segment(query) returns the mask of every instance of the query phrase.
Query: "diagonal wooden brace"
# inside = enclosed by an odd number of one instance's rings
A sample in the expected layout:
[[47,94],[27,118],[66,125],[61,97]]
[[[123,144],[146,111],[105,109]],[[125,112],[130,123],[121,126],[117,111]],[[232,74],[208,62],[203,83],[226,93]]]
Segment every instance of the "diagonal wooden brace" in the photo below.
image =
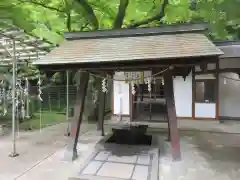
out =
[[77,147],[80,130],[81,123],[82,123],[84,108],[85,101],[87,93],[88,84],[89,80],[89,73],[87,72],[81,72],[80,77],[80,86],[78,87],[76,104],[75,106],[75,110],[74,117],[71,123],[71,138],[67,148],[67,152],[65,154],[65,160],[75,160],[78,156],[77,151]]

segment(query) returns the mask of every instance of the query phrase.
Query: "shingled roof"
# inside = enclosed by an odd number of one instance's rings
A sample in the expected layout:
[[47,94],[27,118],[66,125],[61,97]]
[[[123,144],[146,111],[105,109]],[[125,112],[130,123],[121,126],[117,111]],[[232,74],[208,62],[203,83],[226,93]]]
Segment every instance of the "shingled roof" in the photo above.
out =
[[66,34],[68,41],[63,42],[60,46],[56,48],[43,58],[38,60],[33,63],[37,65],[72,64],[92,63],[107,62],[123,62],[136,60],[167,59],[192,57],[211,56],[218,56],[224,53],[214,45],[202,32],[205,29],[201,26],[194,26],[196,28],[188,29],[183,25],[181,29],[178,25],[173,27],[166,29],[160,27],[156,28],[142,28],[134,30],[128,30],[106,31],[83,33],[74,33]]

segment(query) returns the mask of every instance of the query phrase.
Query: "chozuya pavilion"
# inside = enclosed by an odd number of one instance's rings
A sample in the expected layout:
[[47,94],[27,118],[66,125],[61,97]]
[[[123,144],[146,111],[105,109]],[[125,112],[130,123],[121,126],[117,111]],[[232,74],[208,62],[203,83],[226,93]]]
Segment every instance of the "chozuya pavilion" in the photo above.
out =
[[[177,124],[176,105],[183,103],[182,109],[177,109],[177,111],[184,111],[184,97],[180,102],[175,100],[180,96],[186,97],[187,92],[181,91],[181,83],[183,86],[188,75],[195,72],[195,67],[199,66],[204,70],[210,65],[216,69],[211,76],[218,77],[219,60],[219,56],[223,54],[204,34],[207,28],[205,24],[185,24],[148,28],[129,29],[109,30],[104,30],[92,32],[79,32],[65,33],[65,37],[66,41],[43,58],[37,60],[35,63],[42,71],[52,71],[81,70],[80,85],[76,102],[74,119],[71,124],[72,129],[71,134],[72,140],[69,146],[71,153],[71,159],[77,158],[77,145],[84,107],[83,105],[85,100],[90,73],[101,77],[104,82],[113,80],[114,89],[118,88],[120,82],[122,91],[124,97],[129,97],[122,99],[122,108],[118,103],[118,96],[115,92],[113,93],[114,99],[112,111],[113,115],[121,113],[126,115],[130,121],[138,120],[143,121],[147,116],[142,114],[138,108],[143,104],[150,106],[157,111],[162,111],[162,103],[166,109],[166,115],[169,128],[173,159],[177,160],[181,159],[179,136]],[[102,134],[104,137],[104,111],[106,92],[107,87],[104,87],[101,91],[99,114],[99,121],[101,125]],[[192,106],[191,103],[186,106]]]

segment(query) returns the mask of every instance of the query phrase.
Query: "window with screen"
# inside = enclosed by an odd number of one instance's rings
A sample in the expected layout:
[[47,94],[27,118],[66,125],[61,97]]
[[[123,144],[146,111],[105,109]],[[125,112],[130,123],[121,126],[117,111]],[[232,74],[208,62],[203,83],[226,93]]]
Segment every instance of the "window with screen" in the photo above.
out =
[[209,103],[215,103],[216,99],[216,80],[214,79],[208,79],[204,80],[198,80],[194,83],[196,83],[196,102]]

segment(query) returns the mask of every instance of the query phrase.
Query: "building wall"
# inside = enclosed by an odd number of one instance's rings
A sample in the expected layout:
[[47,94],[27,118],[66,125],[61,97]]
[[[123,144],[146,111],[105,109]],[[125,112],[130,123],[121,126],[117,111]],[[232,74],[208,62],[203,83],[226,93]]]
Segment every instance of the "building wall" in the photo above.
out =
[[[182,77],[179,76],[174,78],[173,82],[174,84],[174,92],[176,111],[178,117],[189,118],[193,117],[192,116],[192,73],[191,73],[186,77],[185,81]],[[130,115],[130,99],[129,93],[131,93],[129,90],[130,87],[128,83],[126,83],[123,81],[114,81],[113,85],[114,93],[113,91],[114,97],[113,114],[116,115],[122,114],[123,115]],[[215,118],[215,110],[216,104],[214,103],[195,103],[195,116],[199,118]],[[118,79],[123,80],[124,78],[124,73],[122,72],[119,72],[115,73],[114,79]],[[212,78],[212,76],[202,76],[198,78]]]
[[175,100],[176,112],[178,117],[192,117],[192,73],[190,73],[189,76],[186,77],[185,82],[184,79],[182,77],[178,77],[174,78],[174,94]]
[[[182,117],[192,117],[192,74],[188,74],[190,75],[184,80],[182,77],[178,77],[174,78],[174,91],[176,110],[177,116]],[[125,81],[114,81],[113,85],[114,93],[113,91],[114,96],[113,109],[113,114],[116,115],[121,114],[126,115],[130,115],[130,99],[129,93],[131,93],[129,90],[129,84],[124,82]],[[119,79],[123,80],[124,78],[124,73],[122,72],[116,72],[114,78],[118,80]],[[144,74],[148,74],[150,73],[146,73]]]
[[[203,103],[195,102],[195,118],[215,118],[216,116],[216,103],[207,103],[209,102]],[[205,74],[201,75],[196,75],[195,78],[196,80],[207,79],[216,79],[216,77],[212,74]]]
[[[239,78],[238,74],[229,72],[230,73],[221,73],[219,79],[219,116],[226,119],[231,118],[240,118],[240,109],[239,111],[240,105],[240,79],[239,81],[231,80],[234,79],[239,79]],[[240,68],[240,57],[239,59],[235,58],[236,59],[221,59],[219,64],[220,68]]]
[[[192,96],[193,98],[192,89],[192,73],[190,73],[186,79],[185,82],[183,78],[179,76],[179,77],[174,78],[174,92],[175,100],[176,112],[178,117],[192,117]],[[216,114],[216,103],[195,103],[195,117],[198,118],[215,118]],[[216,78],[212,75],[208,74],[206,75],[198,75],[194,78],[199,79],[211,79]]]
[[[221,73],[219,77],[219,116],[227,118],[240,118],[240,111],[238,107],[240,107],[240,81],[231,80],[234,79],[239,79],[239,76],[235,73]],[[176,112],[178,117],[192,117],[192,75],[191,72],[184,82],[183,77],[178,77],[174,78],[174,94],[175,98]],[[128,83],[116,81],[114,81],[113,86],[114,91],[113,92],[114,97],[113,104],[113,113],[116,114],[130,115],[130,100],[129,91],[130,87]],[[215,118],[216,114],[216,103],[195,103],[195,118]],[[240,68],[240,59],[221,59],[219,65],[220,69],[227,68]],[[114,78],[124,80],[124,72],[119,72],[115,74]],[[197,79],[215,78],[213,76],[209,75],[198,75],[196,78]]]
[[113,97],[114,95],[113,104],[113,114],[116,115],[122,114],[123,115],[130,115],[129,90],[129,84],[121,80],[124,80],[124,72],[116,72],[113,78],[121,81],[114,81],[113,84]]
[[[123,115],[130,115],[130,85],[124,81],[125,77],[124,76],[124,72],[115,72],[114,79],[118,80],[116,81],[114,81],[113,84],[113,98],[114,96],[113,103],[113,114],[116,115],[122,114]],[[151,71],[144,71],[144,76],[142,77],[146,78],[150,76],[151,76]]]
[[240,68],[240,58],[227,58],[223,59],[224,58],[220,59],[219,63],[219,67],[220,69],[229,68]]

